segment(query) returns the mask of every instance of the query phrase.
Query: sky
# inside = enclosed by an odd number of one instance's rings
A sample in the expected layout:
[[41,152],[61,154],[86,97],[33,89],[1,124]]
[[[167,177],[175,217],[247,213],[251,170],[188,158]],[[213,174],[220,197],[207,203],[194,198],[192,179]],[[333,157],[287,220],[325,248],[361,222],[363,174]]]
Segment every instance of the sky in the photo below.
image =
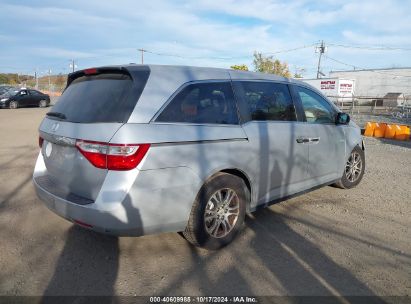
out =
[[58,1],[52,0],[26,1],[14,1],[0,0],[0,72],[32,74],[37,71],[39,75],[44,74],[50,69],[53,74],[70,72],[70,60],[75,59],[76,69],[115,64],[141,63],[140,47],[148,51],[144,53],[144,63],[203,66],[227,68],[235,64],[246,64],[252,69],[253,52],[257,52],[287,62],[292,73],[299,72],[306,78],[315,77],[319,55],[315,49],[323,39],[327,49],[321,61],[321,71],[327,75],[330,70],[345,70],[369,68],[411,67],[411,1],[376,0],[325,0],[319,1],[291,0],[287,1],[267,0],[154,0],[144,1],[122,0],[115,1],[87,0]]

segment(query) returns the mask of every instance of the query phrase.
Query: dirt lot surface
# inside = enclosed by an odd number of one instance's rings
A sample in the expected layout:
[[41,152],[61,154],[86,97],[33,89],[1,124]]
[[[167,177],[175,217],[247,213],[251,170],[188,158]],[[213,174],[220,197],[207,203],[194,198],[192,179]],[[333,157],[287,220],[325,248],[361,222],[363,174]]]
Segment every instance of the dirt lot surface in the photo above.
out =
[[0,110],[0,128],[1,132],[0,157],[0,294],[7,295],[241,295],[411,295],[411,200],[410,196],[411,158],[411,143],[366,139],[367,169],[362,183],[356,189],[346,190],[326,187],[265,209],[248,217],[244,228],[236,241],[221,251],[213,252],[193,248],[178,234],[173,233],[135,238],[115,238],[94,233],[75,226],[50,212],[36,197],[31,180],[31,176],[38,151],[37,128],[47,109]]

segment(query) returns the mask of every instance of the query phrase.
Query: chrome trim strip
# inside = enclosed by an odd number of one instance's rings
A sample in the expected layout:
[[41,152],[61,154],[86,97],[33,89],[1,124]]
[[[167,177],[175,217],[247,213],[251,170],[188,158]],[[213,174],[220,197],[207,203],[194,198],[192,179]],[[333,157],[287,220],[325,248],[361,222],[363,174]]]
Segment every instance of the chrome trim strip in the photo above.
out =
[[172,142],[166,142],[156,143],[152,143],[151,146],[174,145],[179,145],[198,144],[214,143],[223,142],[228,142],[233,141],[231,142],[240,141],[248,141],[248,138],[233,138],[231,139],[221,139],[201,140],[186,141]]
[[76,140],[76,139],[68,137],[56,135],[40,131],[40,136],[45,140],[52,143],[64,146],[75,146]]

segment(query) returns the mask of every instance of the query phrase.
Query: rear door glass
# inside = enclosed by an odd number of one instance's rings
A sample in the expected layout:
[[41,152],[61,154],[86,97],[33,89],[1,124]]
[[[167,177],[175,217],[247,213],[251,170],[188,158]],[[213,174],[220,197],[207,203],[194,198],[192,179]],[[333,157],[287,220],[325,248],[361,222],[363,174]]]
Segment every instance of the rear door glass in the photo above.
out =
[[33,90],[29,90],[30,94],[31,95],[35,96],[39,96],[41,94],[37,91]]
[[244,123],[251,120],[258,121],[296,121],[296,115],[293,102],[287,85],[280,83],[260,81],[234,81],[233,83],[238,98],[241,100],[243,109],[242,114],[242,119]]
[[207,124],[238,124],[238,115],[233,93],[230,82],[208,82],[206,83],[197,83],[189,84],[176,95],[157,118],[156,121],[161,122],[175,122]]
[[[73,80],[67,88],[51,111],[64,114],[66,118],[65,121],[81,123],[114,122],[126,122],[128,119],[136,104],[139,96],[136,98],[135,94],[131,94],[133,89],[133,81],[129,75],[121,73],[104,73],[102,74],[81,76]],[[148,72],[141,72],[139,79],[134,79],[141,92],[144,87],[148,77]]]

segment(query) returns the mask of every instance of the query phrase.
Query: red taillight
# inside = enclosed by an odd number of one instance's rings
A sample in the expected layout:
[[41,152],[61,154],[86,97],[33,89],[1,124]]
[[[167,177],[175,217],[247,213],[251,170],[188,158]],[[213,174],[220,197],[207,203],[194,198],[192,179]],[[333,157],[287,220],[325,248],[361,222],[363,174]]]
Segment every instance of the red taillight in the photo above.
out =
[[91,68],[83,70],[84,74],[88,75],[97,74],[97,69],[95,68]]
[[84,222],[83,222],[79,220],[73,220],[74,222],[75,223],[83,227],[88,228],[93,228],[93,226]]
[[137,167],[146,154],[150,146],[149,144],[141,144],[139,145],[109,145],[109,151],[107,155],[107,169],[112,170],[129,170]]
[[87,160],[88,159],[95,167],[105,169],[107,168],[107,158],[108,144],[106,143],[95,142],[89,141],[78,140],[77,142],[76,140],[76,145],[79,150],[84,156]]
[[79,150],[95,167],[104,169],[115,170],[130,170],[136,168],[146,154],[150,146],[149,144],[134,144],[130,145],[122,144],[113,144],[89,141],[79,140],[75,143]]
[[42,147],[42,143],[43,145],[44,140],[40,135],[38,141],[38,143],[41,150]]

